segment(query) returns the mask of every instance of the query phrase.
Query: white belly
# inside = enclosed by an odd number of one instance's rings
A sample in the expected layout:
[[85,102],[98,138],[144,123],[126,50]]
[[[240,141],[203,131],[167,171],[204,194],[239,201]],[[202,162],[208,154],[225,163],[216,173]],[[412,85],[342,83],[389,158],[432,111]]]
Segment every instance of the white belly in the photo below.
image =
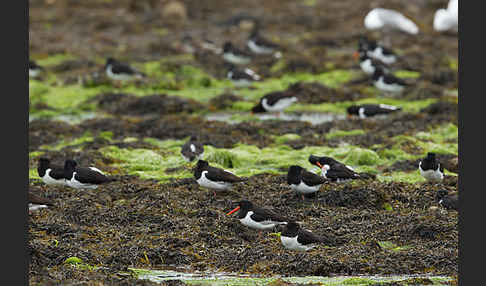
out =
[[44,183],[48,185],[55,185],[62,186],[66,185],[66,179],[56,180],[50,177],[49,174],[51,170],[52,169],[48,169],[43,177],[41,178]]
[[44,208],[48,208],[48,206],[46,205],[34,204],[30,203],[28,204],[29,210],[30,211],[34,211]]
[[268,230],[272,229],[278,224],[286,224],[286,223],[270,221],[264,221],[258,222],[254,221],[249,217],[254,213],[253,211],[249,211],[246,216],[242,219],[240,219],[240,222],[244,225],[254,229],[264,230]]
[[419,166],[420,173],[426,180],[431,181],[440,181],[442,180],[444,176],[443,173],[440,172],[439,168],[436,170],[429,170],[425,171]]
[[266,98],[262,100],[262,105],[267,111],[274,112],[278,112],[283,110],[288,107],[298,99],[295,97],[291,97],[289,98],[285,98],[280,100],[272,106],[271,106],[267,104],[267,100]]
[[249,58],[237,56],[232,53],[224,53],[223,55],[223,59],[234,64],[247,64],[251,61],[250,60]]
[[250,49],[253,52],[259,54],[270,54],[272,53],[274,49],[270,48],[267,48],[256,45],[256,44],[253,40],[249,40],[247,43],[247,45]]
[[301,244],[297,242],[297,236],[290,238],[291,237],[280,236],[281,241],[285,248],[292,250],[302,251],[306,251],[313,248],[315,246],[306,246]]
[[360,63],[360,66],[363,71],[367,74],[373,74],[375,70],[375,68],[372,64],[372,61],[369,59],[366,60]]
[[383,80],[383,77],[380,77],[374,84],[375,87],[381,90],[389,92],[399,92],[403,91],[404,87],[400,85],[396,84],[385,84]]
[[38,70],[29,69],[29,77],[35,78],[36,77],[40,74],[40,71]]
[[396,60],[396,56],[392,55],[384,55],[383,53],[383,49],[380,47],[379,47],[372,51],[368,51],[367,54],[368,56],[379,60],[386,64],[391,64],[395,62]]
[[107,76],[112,79],[114,80],[121,81],[126,81],[131,80],[138,76],[133,75],[123,74],[116,74],[112,72],[112,67],[110,64],[106,71]]
[[293,190],[300,194],[307,194],[315,192],[319,190],[322,184],[314,186],[308,186],[306,185],[301,181],[298,185],[292,184],[290,186]]
[[231,189],[232,184],[231,183],[223,182],[214,182],[207,179],[205,175],[207,172],[208,171],[203,171],[200,178],[197,181],[199,185],[206,188],[220,190],[224,190]]

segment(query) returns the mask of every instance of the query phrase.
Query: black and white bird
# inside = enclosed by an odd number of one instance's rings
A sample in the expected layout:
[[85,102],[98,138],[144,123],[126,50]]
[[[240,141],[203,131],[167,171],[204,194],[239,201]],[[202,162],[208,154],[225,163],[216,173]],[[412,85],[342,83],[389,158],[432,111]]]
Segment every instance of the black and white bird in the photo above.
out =
[[304,194],[308,194],[317,192],[320,188],[327,180],[323,177],[308,171],[301,167],[302,166],[293,165],[289,167],[287,178],[287,182],[290,186],[292,190],[294,190],[297,194],[301,194],[302,200],[304,200]]
[[365,118],[383,114],[388,114],[394,112],[399,111],[403,108],[384,104],[364,104],[360,105],[353,105],[348,107],[347,110],[348,115],[352,116],[353,115],[358,116],[363,119]]
[[252,60],[252,56],[248,53],[235,47],[231,42],[225,42],[223,46],[223,59],[227,62],[238,65],[244,65],[248,64]]
[[282,245],[286,248],[290,250],[307,251],[313,248],[319,244],[327,242],[327,238],[319,236],[309,231],[302,228],[298,223],[294,222],[288,222],[281,233],[280,238]]
[[364,53],[369,57],[373,59],[378,60],[387,65],[391,65],[397,61],[398,57],[392,50],[384,46],[379,44],[375,41],[369,39],[364,36],[361,36],[358,42],[358,55]]
[[227,74],[227,78],[232,82],[234,86],[239,87],[245,87],[250,86],[253,82],[258,81],[262,78],[252,70],[248,68],[242,69],[238,68],[234,65],[230,65]]
[[39,176],[45,184],[50,185],[64,186],[67,185],[67,181],[65,177],[64,167],[56,165],[52,165],[49,159],[42,157],[39,159],[37,171]]
[[227,215],[230,215],[237,211],[238,211],[238,218],[242,224],[248,227],[259,230],[269,230],[273,229],[276,225],[284,225],[288,223],[288,219],[281,215],[276,213],[270,209],[257,207],[251,202],[247,200],[243,200],[238,202],[238,206],[234,209],[227,213]]
[[392,74],[385,73],[383,69],[378,66],[372,76],[372,79],[375,87],[380,90],[386,92],[395,93],[399,93],[403,91],[406,87],[411,85],[403,80],[397,77]]
[[99,185],[107,183],[114,181],[115,180],[104,175],[102,171],[94,167],[78,167],[77,162],[71,159],[65,161],[64,170],[67,181],[67,185],[73,188],[80,189],[96,189]]
[[192,135],[188,141],[181,147],[181,154],[184,159],[189,162],[191,162],[202,157],[204,153],[204,146],[198,141],[196,136]]
[[436,158],[436,154],[431,152],[428,152],[426,157],[422,159],[419,163],[419,169],[421,176],[425,178],[427,181],[431,181],[438,182],[443,180],[444,176],[444,171],[443,167],[440,163]]
[[291,93],[278,91],[272,92],[267,94],[262,97],[257,105],[252,108],[252,113],[271,112],[281,112],[288,107],[294,103],[298,101],[297,97]]
[[320,157],[312,155],[310,155],[308,160],[312,164],[317,166],[321,168],[321,172],[322,176],[332,182],[345,182],[349,180],[361,178],[359,177],[361,176],[350,167],[338,161],[331,157],[324,156]]
[[459,200],[458,195],[456,192],[449,194],[448,190],[443,189],[436,192],[436,200],[440,206],[445,207],[443,208],[449,209],[458,210],[459,204]]
[[35,194],[29,190],[28,195],[28,203],[29,213],[40,209],[47,208],[54,205],[52,201],[48,199],[39,196]]
[[210,166],[208,162],[203,160],[198,160],[197,164],[194,170],[194,175],[197,182],[201,187],[212,189],[215,195],[217,194],[213,190],[230,190],[234,184],[245,180],[228,171],[215,167]]
[[145,74],[133,68],[127,64],[118,61],[111,57],[106,60],[105,69],[106,75],[111,79],[118,81],[126,81],[136,79],[141,79],[147,76]]
[[418,26],[412,21],[401,13],[395,10],[380,8],[374,8],[365,16],[364,20],[364,24],[367,29],[372,30],[382,29],[387,30],[397,30],[405,32],[411,34],[418,34],[419,30]]
[[267,55],[274,54],[275,58],[280,58],[282,54],[278,51],[279,47],[278,45],[268,40],[260,35],[258,25],[255,25],[255,26],[246,43],[247,47],[254,53],[260,55]]
[[35,61],[31,60],[29,60],[29,77],[32,78],[36,78],[41,74],[44,69],[42,66],[38,65]]
[[382,69],[386,72],[388,72],[388,68],[384,65],[368,56],[366,52],[363,51],[355,54],[359,57],[359,62],[361,70],[365,73],[369,75],[372,75],[375,71],[377,67],[383,68]]

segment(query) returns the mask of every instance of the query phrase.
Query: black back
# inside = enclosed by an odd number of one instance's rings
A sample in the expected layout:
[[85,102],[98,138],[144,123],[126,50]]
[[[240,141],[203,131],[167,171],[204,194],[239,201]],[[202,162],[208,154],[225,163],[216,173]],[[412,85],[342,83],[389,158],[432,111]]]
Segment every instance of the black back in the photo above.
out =
[[236,68],[234,68],[230,70],[232,73],[232,75],[231,79],[234,80],[245,79],[251,81],[255,80],[254,79],[253,76],[240,69]]
[[198,179],[200,178],[203,171],[208,171],[206,174],[206,178],[212,181],[219,182],[223,182],[234,183],[243,181],[244,179],[241,178],[233,174],[222,169],[210,166],[209,165],[207,161],[202,160],[198,160],[194,173],[195,178]]
[[383,82],[386,84],[398,84],[404,86],[409,86],[409,84],[402,79],[397,77],[392,74],[388,73],[385,73],[384,69],[380,66],[376,66],[375,71],[372,76],[373,81],[378,81],[380,77],[383,77]]
[[231,42],[225,42],[223,46],[223,53],[232,53],[235,55],[243,57],[250,57],[252,56],[248,53],[235,47]]
[[112,72],[116,74],[126,74],[130,75],[141,74],[143,74],[139,72],[131,67],[127,64],[119,62],[112,58],[108,58],[106,62],[105,68],[109,65],[111,64],[112,68]]
[[73,177],[73,173],[76,172],[75,179],[81,183],[86,184],[100,184],[107,183],[113,180],[100,173],[89,168],[82,167],[78,167],[76,161],[69,159],[65,161],[64,169],[65,173],[65,177],[69,180]]
[[35,62],[36,61],[30,60],[29,60],[29,69],[37,69],[41,70],[44,69]]
[[267,221],[269,220],[277,222],[286,222],[289,220],[284,217],[278,214],[271,210],[265,208],[261,208],[256,206],[248,200],[243,200],[237,203],[239,207],[240,205],[240,209],[238,213],[238,218],[241,219],[245,217],[249,211],[253,211],[253,214],[251,215],[251,219],[257,222]]
[[458,196],[457,194],[451,195],[449,195],[447,190],[438,190],[436,194],[436,199],[443,208],[450,209],[458,210],[459,205]]
[[401,108],[393,109],[385,108],[377,104],[364,104],[362,105],[355,105],[348,107],[347,112],[351,115],[359,115],[359,110],[360,108],[364,108],[364,114],[368,117],[377,115],[382,114],[386,114],[401,110]]
[[297,242],[298,242],[303,245],[307,245],[315,243],[319,243],[323,242],[323,238],[307,230],[301,228],[300,225],[295,222],[288,222],[287,224],[281,233],[282,236],[289,237],[293,237],[297,236]]
[[289,170],[287,176],[287,182],[290,186],[290,184],[294,184],[298,185],[302,180],[307,186],[313,186],[320,185],[327,181],[324,177],[318,175],[308,171],[301,167],[296,165],[294,165],[289,167]]
[[42,205],[53,206],[53,202],[46,198],[41,197],[29,191],[28,194],[29,203]]
[[252,31],[248,40],[250,40],[254,41],[256,45],[268,48],[278,48],[278,45],[266,39],[259,34],[259,29],[258,25],[255,25],[254,29]]

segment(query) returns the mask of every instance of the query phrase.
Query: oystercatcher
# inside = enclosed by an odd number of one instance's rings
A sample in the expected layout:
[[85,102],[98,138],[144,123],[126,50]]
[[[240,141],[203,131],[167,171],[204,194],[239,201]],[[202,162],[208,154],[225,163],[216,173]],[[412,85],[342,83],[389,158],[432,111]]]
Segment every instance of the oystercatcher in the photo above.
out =
[[29,60],[29,77],[34,78],[38,77],[40,74],[44,69],[42,66],[38,65],[35,61],[31,60]]
[[403,108],[389,105],[381,104],[364,104],[362,105],[353,105],[348,107],[347,110],[348,115],[354,115],[358,116],[363,119],[365,118],[374,116],[382,114],[388,114],[394,112],[399,111]]
[[356,51],[355,56],[359,57],[360,66],[362,71],[368,75],[372,75],[375,71],[377,67],[381,67],[386,73],[388,70],[385,66],[369,57],[366,52],[361,51],[363,52],[357,52]]
[[127,64],[119,62],[112,58],[108,58],[106,62],[105,69],[107,76],[112,79],[118,81],[125,81],[135,79],[135,78],[140,79],[146,77],[145,74],[131,67]]
[[344,182],[353,179],[357,179],[361,176],[350,167],[338,161],[331,157],[327,157],[325,156],[321,157],[310,155],[308,160],[311,164],[316,165],[321,168],[322,176],[332,182]]
[[50,185],[54,185],[63,186],[67,185],[67,181],[65,175],[64,168],[60,166],[55,165],[51,165],[50,160],[43,157],[39,159],[37,171],[39,176],[45,184]]
[[451,209],[458,210],[459,204],[458,198],[458,194],[456,192],[449,194],[447,190],[444,189],[442,190],[437,191],[436,195],[436,199],[439,204],[443,207],[447,209]]
[[181,154],[184,159],[189,162],[191,162],[202,157],[204,153],[204,146],[199,142],[198,141],[196,136],[192,135],[188,141],[182,146],[181,150]]
[[231,80],[233,84],[234,85],[238,87],[246,87],[251,85],[254,81],[259,81],[261,77],[252,70],[248,68],[242,69],[237,68],[233,65],[230,65],[229,68],[227,75],[227,78]]
[[444,177],[444,173],[443,175],[444,170],[440,163],[436,158],[436,154],[431,152],[428,152],[426,157],[422,159],[419,163],[419,169],[421,176],[425,178],[428,181],[436,181],[434,182],[442,181]]
[[29,203],[28,201],[29,212],[30,214],[30,212],[38,210],[38,209],[47,208],[54,205],[52,201],[48,199],[44,198],[41,197],[29,191],[28,193],[28,197]]
[[[364,36],[361,36],[358,42],[358,55],[364,53],[371,58],[378,60],[382,62],[387,65],[393,64],[397,61],[397,57],[395,53],[390,49],[379,44],[375,41],[369,39]],[[356,58],[356,53],[355,56]]]
[[252,108],[252,113],[267,112],[282,112],[286,108],[298,100],[296,96],[290,93],[278,91],[272,92],[267,94],[261,98],[258,104]]
[[115,180],[104,175],[102,171],[94,167],[78,167],[77,162],[71,159],[67,159],[64,166],[65,177],[67,180],[67,185],[73,188],[80,189],[96,189],[99,185],[103,184],[108,183]]
[[327,239],[323,237],[317,235],[307,230],[301,228],[299,224],[295,222],[288,222],[281,233],[280,238],[282,243],[284,247],[291,250],[304,251],[310,250],[319,244],[327,241]]
[[230,42],[226,42],[223,46],[223,59],[227,62],[234,64],[240,65],[244,64],[248,64],[251,60],[252,59],[251,55],[237,48]]
[[288,219],[278,214],[271,210],[265,208],[261,208],[256,206],[251,202],[247,200],[243,200],[238,202],[238,206],[226,215],[230,215],[239,210],[238,217],[242,224],[251,228],[261,230],[269,230],[274,228],[275,226],[287,224]]
[[198,184],[203,187],[208,188],[213,190],[214,195],[216,195],[215,190],[227,190],[231,189],[233,184],[239,182],[246,180],[241,178],[230,172],[222,169],[210,166],[208,162],[203,160],[198,160],[194,173],[194,175]]
[[394,76],[395,75],[385,73],[382,68],[378,67],[376,67],[375,71],[373,74],[372,79],[376,88],[385,92],[398,93],[402,92],[406,86],[410,86],[410,84],[399,78]]
[[447,9],[442,8],[437,10],[434,16],[433,26],[435,30],[440,32],[450,30],[456,30],[457,32],[458,26],[458,0],[450,0]]
[[275,53],[275,58],[279,58],[281,57],[281,53],[276,50],[280,47],[278,45],[266,39],[260,35],[258,25],[255,25],[255,26],[246,43],[248,48],[254,53],[257,54],[262,55],[266,55]]
[[304,194],[307,194],[316,192],[320,189],[321,185],[327,181],[326,179],[318,175],[308,171],[300,166],[294,165],[289,167],[287,178],[287,182],[290,186],[296,193],[301,194],[302,200],[304,200]]
[[416,34],[420,31],[416,24],[399,12],[394,10],[381,8],[374,8],[365,16],[364,23],[365,27],[370,30],[382,29],[383,28],[389,30],[395,29],[411,34]]

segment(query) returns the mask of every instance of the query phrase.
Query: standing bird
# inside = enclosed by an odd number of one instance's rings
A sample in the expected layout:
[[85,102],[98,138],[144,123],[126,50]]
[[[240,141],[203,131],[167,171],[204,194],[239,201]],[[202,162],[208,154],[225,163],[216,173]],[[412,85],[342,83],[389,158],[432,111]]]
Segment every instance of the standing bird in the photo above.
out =
[[395,75],[385,73],[383,69],[378,66],[372,76],[372,79],[376,88],[382,91],[386,92],[395,93],[399,93],[403,91],[406,87],[411,85],[399,78],[394,76]]
[[249,68],[241,69],[238,68],[231,64],[227,73],[227,78],[232,82],[234,86],[239,87],[245,87],[250,86],[253,82],[258,81],[260,80],[260,76],[250,69]]
[[118,81],[126,81],[134,79],[140,79],[146,77],[145,74],[133,68],[127,64],[119,62],[112,58],[108,58],[105,65],[105,71],[107,76],[112,79]]
[[204,149],[203,145],[199,142],[198,141],[196,136],[192,135],[188,141],[182,146],[181,150],[181,154],[184,159],[189,162],[202,158],[202,157],[204,153]]
[[326,238],[319,236],[307,230],[301,228],[299,224],[295,222],[288,222],[281,233],[280,238],[282,243],[284,247],[291,250],[304,251],[310,250],[320,243],[324,243],[328,240]]
[[223,59],[227,62],[234,64],[241,65],[245,65],[251,62],[252,56],[246,52],[243,51],[237,48],[230,42],[225,42],[223,46]]
[[359,63],[362,71],[368,75],[372,75],[375,71],[377,67],[378,67],[382,68],[386,73],[388,70],[384,65],[372,59],[366,52],[362,51],[362,52],[357,53],[356,51],[355,56],[359,57]]
[[48,199],[40,197],[29,190],[28,195],[28,203],[29,213],[36,210],[44,208],[47,208],[54,205],[53,202]]
[[422,177],[424,177],[427,181],[431,181],[438,182],[443,180],[444,176],[444,170],[440,163],[436,158],[436,154],[431,152],[428,152],[426,157],[422,159],[419,163],[419,170]]
[[397,55],[390,49],[379,44],[375,40],[370,40],[364,36],[361,36],[358,42],[358,55],[364,53],[371,58],[378,60],[387,65],[394,64],[397,60]]
[[273,229],[277,225],[283,225],[288,223],[288,219],[278,214],[271,210],[265,208],[261,208],[256,206],[251,202],[247,200],[243,200],[238,202],[238,206],[226,215],[230,215],[237,211],[238,211],[238,218],[242,224],[248,227],[259,230],[269,230]]
[[438,203],[438,204],[447,209],[452,209],[457,211],[459,206],[459,201],[458,195],[456,192],[449,194],[447,190],[443,189],[436,192],[436,199]]
[[73,188],[80,189],[96,189],[99,185],[107,183],[115,180],[104,175],[102,171],[94,167],[78,167],[77,162],[71,159],[65,161],[64,170],[67,181],[67,185]]
[[325,156],[321,157],[310,155],[308,160],[312,164],[317,166],[321,168],[322,176],[332,182],[344,182],[349,180],[356,179],[360,178],[360,175],[357,173],[350,167],[336,160],[331,157],[327,157]]
[[388,114],[393,112],[400,111],[402,108],[389,105],[381,104],[365,104],[361,105],[353,105],[348,107],[347,110],[348,115],[354,115],[358,116],[363,119],[365,118],[383,114]]
[[215,190],[227,190],[231,189],[233,184],[239,182],[244,181],[244,179],[239,177],[228,171],[218,168],[210,166],[208,162],[203,160],[198,160],[194,173],[197,183],[202,187],[208,188],[213,190],[214,195],[216,195]]
[[288,107],[298,100],[296,96],[290,93],[277,91],[273,92],[267,94],[261,98],[258,104],[252,108],[252,113],[267,112],[277,112],[281,113],[284,109]]
[[64,168],[62,166],[52,165],[51,164],[49,159],[43,157],[39,159],[37,171],[39,176],[45,184],[50,185],[64,186],[68,184],[65,176]]
[[287,182],[290,186],[296,193],[301,194],[302,200],[304,200],[304,194],[314,193],[318,191],[322,185],[322,184],[326,182],[327,180],[321,176],[308,171],[301,167],[296,165],[294,165],[289,168],[287,176]]
[[256,54],[263,55],[267,55],[275,53],[275,58],[279,58],[281,57],[281,53],[276,50],[280,47],[278,45],[266,39],[259,34],[258,24],[257,26],[256,24],[246,43],[248,48],[254,53]]
[[44,69],[42,66],[38,65],[35,61],[31,60],[29,60],[29,77],[32,78],[37,78]]

